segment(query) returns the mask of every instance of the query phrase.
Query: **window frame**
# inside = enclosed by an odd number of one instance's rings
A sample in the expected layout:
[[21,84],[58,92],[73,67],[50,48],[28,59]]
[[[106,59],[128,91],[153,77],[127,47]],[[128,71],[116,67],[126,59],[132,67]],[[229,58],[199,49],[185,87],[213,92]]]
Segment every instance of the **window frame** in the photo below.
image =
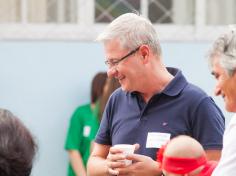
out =
[[[22,0],[21,7],[21,14],[22,18],[20,23],[10,23],[0,24],[0,40],[56,40],[89,41],[94,41],[96,37],[107,25],[107,23],[94,23],[94,17],[95,9],[94,11],[95,0],[78,0],[78,11],[77,13],[78,19],[77,23],[72,24],[62,24],[50,23],[38,24],[28,23],[27,18],[27,0]],[[205,13],[206,5],[206,0],[196,0],[195,8],[196,14],[195,19],[195,23],[192,25],[159,24],[153,24],[158,33],[160,40],[167,41],[210,41],[214,39],[221,33],[225,30],[226,26],[225,25],[219,26],[214,26],[206,25]],[[148,0],[141,0],[141,13],[144,17],[148,16]]]

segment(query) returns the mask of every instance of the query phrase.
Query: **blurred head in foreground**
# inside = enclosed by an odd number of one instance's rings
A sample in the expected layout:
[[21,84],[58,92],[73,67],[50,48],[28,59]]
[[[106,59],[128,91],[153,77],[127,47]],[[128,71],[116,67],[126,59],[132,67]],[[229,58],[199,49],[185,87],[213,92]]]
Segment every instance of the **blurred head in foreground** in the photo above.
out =
[[0,109],[0,176],[29,176],[31,172],[32,168],[33,161],[37,148],[33,138],[29,130],[25,127],[23,123],[9,111],[5,109]]
[[188,136],[182,135],[179,136],[174,138],[165,146],[159,150],[158,155],[157,157],[159,162],[161,163],[160,166],[165,176],[210,176],[217,164],[217,162],[211,161],[207,161],[206,155],[204,150],[200,143],[194,139]]

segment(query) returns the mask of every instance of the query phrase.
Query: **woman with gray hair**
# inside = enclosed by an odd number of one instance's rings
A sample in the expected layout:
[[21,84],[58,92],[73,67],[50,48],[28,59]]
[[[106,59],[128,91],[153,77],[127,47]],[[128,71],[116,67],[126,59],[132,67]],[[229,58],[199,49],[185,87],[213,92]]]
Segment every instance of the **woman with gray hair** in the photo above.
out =
[[[212,73],[215,77],[217,81],[215,88],[215,95],[221,95],[225,102],[225,107],[227,111],[232,112],[236,112],[236,30],[231,30],[231,31],[221,36],[214,42],[213,47],[210,54],[209,61],[212,71]],[[236,114],[231,120],[224,134],[222,156],[218,165],[214,171],[212,175],[215,176],[229,176],[236,175],[236,144],[235,140],[236,132]]]

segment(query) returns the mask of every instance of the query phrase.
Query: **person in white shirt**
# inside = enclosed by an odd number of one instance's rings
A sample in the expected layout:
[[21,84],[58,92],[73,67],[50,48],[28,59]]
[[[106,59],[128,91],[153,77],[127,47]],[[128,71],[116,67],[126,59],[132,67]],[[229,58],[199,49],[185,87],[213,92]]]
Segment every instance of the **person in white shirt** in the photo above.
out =
[[[215,95],[220,95],[224,98],[225,106],[226,110],[230,112],[236,112],[236,30],[231,30],[231,31],[219,37],[214,43],[211,51],[209,57],[209,62],[212,70],[212,74],[213,74],[217,81],[215,88]],[[225,131],[223,141],[223,146],[222,155],[218,165],[211,176],[231,176],[236,175],[236,115],[234,115]]]

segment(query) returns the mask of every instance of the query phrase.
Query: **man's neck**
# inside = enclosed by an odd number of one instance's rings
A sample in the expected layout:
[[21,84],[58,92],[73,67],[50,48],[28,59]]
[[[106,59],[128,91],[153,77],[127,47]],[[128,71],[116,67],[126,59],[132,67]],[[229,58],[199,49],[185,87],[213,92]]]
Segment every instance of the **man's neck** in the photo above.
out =
[[174,77],[175,76],[171,75],[168,71],[163,75],[165,75],[161,80],[157,78],[158,79],[149,79],[152,81],[150,81],[145,84],[144,85],[143,91],[140,91],[140,94],[145,102],[147,103],[151,98],[154,95],[163,91],[166,87],[171,81]]

